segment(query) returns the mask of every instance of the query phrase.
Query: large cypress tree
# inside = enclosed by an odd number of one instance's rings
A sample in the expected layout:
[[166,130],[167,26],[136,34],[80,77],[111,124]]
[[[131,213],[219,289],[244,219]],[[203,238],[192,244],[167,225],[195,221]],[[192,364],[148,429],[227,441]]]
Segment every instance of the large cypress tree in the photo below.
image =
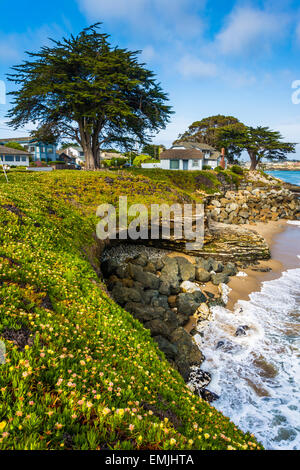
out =
[[52,40],[52,47],[42,47],[38,53],[27,52],[29,59],[20,65],[13,66],[8,79],[20,87],[12,93],[13,97],[12,107],[8,113],[9,125],[16,129],[25,125],[29,122],[37,122],[41,126],[58,129],[60,136],[77,142],[83,149],[88,169],[100,168],[100,149],[114,143],[125,149],[131,149],[136,142],[141,145],[148,143],[152,133],[164,128],[169,119],[171,108],[166,104],[167,97],[156,80],[154,74],[138,62],[139,51],[132,52],[110,45],[108,35],[100,32],[100,22],[85,29],[76,37],[64,38],[60,41]]

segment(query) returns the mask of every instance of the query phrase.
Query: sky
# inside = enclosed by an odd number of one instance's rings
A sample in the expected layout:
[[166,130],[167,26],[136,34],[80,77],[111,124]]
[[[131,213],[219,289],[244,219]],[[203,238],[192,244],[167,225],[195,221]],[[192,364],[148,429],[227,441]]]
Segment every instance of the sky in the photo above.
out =
[[[169,97],[174,113],[166,129],[155,136],[153,141],[169,147],[179,134],[185,131],[192,122],[216,114],[232,115],[247,125],[255,126],[262,125],[280,131],[287,142],[300,142],[300,0],[233,1],[229,0],[53,0],[16,0],[12,3],[7,0],[0,0],[1,13],[0,38],[0,138],[28,135],[33,126],[29,124],[16,132],[7,127],[5,116],[10,106],[8,95],[4,104],[4,85],[7,92],[12,90],[13,85],[5,80],[11,66],[21,63],[26,57],[25,50],[36,51],[42,46],[49,43],[49,38],[59,39],[64,36],[76,35],[84,28],[97,22],[102,22],[103,31],[111,35],[111,43],[132,50],[141,50],[140,60],[156,73],[158,80]],[[295,155],[289,157],[300,159],[300,144]]]

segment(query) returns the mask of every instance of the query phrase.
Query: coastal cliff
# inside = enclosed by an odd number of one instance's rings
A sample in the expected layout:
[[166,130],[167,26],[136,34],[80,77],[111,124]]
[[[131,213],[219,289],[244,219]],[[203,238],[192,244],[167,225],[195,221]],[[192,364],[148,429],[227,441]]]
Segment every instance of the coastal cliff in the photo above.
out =
[[[150,175],[127,172],[54,172],[50,174],[29,174],[11,170],[8,182],[1,180],[0,207],[1,228],[0,273],[0,338],[6,349],[5,364],[1,364],[0,449],[7,449],[93,449],[228,449],[257,449],[261,447],[253,436],[242,432],[227,418],[187,387],[182,377],[167,360],[159,345],[166,344],[163,339],[154,340],[149,329],[111,297],[101,277],[101,258],[110,244],[95,240],[96,208],[103,202],[116,204],[120,195],[128,195],[129,203],[141,202],[145,204],[202,201],[211,194],[217,195],[222,185],[214,172],[197,172],[193,175],[168,174]],[[207,299],[219,301],[218,282],[230,267],[225,259],[219,262],[207,253],[205,267],[202,258],[186,271],[195,269],[195,281],[206,275],[215,280],[216,293],[204,294]],[[180,323],[180,317],[176,312],[176,330],[166,332],[179,352],[196,354],[195,348],[191,349],[190,334]],[[191,292],[169,293],[167,310],[175,307],[184,313],[191,304]],[[141,278],[132,281],[147,283],[151,281],[156,291],[158,275],[145,276],[133,261],[132,276]],[[180,268],[177,260],[178,282],[181,291],[186,270]],[[235,185],[239,180],[226,172],[221,178]],[[206,387],[208,377],[202,376],[201,388]],[[140,294],[144,295],[152,287],[146,284]],[[154,268],[164,277],[164,266]],[[201,364],[202,356],[197,351],[197,363]],[[208,311],[203,308],[197,314],[206,315]],[[171,354],[177,350],[169,345]],[[177,307],[169,306],[172,300]],[[203,183],[209,181],[209,187]]]

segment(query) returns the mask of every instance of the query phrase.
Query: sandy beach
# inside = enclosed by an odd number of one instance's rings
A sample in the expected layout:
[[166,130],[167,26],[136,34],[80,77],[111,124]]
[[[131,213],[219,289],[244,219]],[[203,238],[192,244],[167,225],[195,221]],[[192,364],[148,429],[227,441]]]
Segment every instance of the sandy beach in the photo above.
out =
[[[299,229],[283,220],[265,223],[259,223],[249,226],[250,229],[255,231],[265,238],[271,250],[271,259],[261,261],[254,269],[250,268],[241,270],[247,274],[246,278],[236,276],[230,279],[228,286],[232,289],[229,294],[229,300],[227,306],[231,311],[238,300],[248,300],[251,293],[260,290],[262,282],[272,280],[280,277],[282,272],[294,268],[299,267],[295,254],[299,248]],[[272,269],[268,272],[256,271],[259,269]]]

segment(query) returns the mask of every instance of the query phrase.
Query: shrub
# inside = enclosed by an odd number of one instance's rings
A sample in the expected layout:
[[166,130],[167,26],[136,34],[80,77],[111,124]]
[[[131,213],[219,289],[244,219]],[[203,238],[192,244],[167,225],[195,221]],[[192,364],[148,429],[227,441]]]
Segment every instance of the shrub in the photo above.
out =
[[142,155],[144,154],[136,156],[134,160],[133,161],[133,165],[137,167],[141,167],[141,164],[144,163],[149,163],[156,162],[156,161],[152,159],[152,157],[148,155]]
[[229,169],[234,173],[235,173],[239,175],[243,175],[244,173],[244,171],[242,167],[238,165],[234,165]]
[[211,166],[207,165],[203,165],[202,169],[205,170],[211,170],[212,169]]

